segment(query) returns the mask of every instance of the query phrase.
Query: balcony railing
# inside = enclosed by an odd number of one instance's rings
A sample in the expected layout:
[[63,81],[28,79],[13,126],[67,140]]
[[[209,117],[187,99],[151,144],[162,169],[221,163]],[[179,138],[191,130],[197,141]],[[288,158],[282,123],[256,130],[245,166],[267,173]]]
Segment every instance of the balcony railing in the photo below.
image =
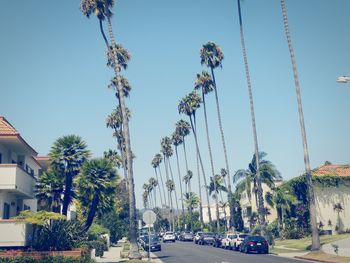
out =
[[28,173],[17,164],[0,164],[0,190],[8,191],[9,192],[13,192],[17,194],[24,195],[23,198],[27,198],[29,199],[34,198],[34,189],[36,178]]

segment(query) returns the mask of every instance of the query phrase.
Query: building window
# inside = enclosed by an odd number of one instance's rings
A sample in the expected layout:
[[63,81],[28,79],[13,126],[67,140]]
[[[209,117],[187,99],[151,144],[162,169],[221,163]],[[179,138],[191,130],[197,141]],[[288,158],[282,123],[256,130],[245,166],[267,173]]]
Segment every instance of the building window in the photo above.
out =
[[10,215],[10,204],[6,203],[4,203],[3,220],[4,219],[9,219]]
[[24,204],[24,210],[30,210],[30,206],[28,206]]

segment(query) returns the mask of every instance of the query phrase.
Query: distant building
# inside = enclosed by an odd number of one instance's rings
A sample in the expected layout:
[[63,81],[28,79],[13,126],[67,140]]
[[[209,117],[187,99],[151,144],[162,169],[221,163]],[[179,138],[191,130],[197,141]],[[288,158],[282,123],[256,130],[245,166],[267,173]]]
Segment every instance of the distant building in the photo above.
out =
[[[229,222],[230,214],[230,210],[228,204],[224,209],[219,206],[219,218],[221,219],[225,219],[225,212],[226,211],[227,222]],[[203,210],[203,222],[205,223],[209,223],[209,219],[208,206],[207,204],[203,204],[202,206]],[[215,203],[211,203],[210,205],[210,209],[212,220],[212,221],[216,221],[217,220],[216,215],[216,205]]]
[[35,183],[40,173],[41,167],[36,159],[37,153],[22,137],[18,132],[4,117],[0,116],[0,234],[0,247],[25,246],[29,244],[28,235],[31,231],[31,226],[24,224],[16,224],[12,218],[18,215],[21,211],[26,210],[37,211],[37,201],[35,197],[34,189]]
[[[325,183],[315,184],[316,215],[318,224],[322,223],[324,230],[341,231],[350,230],[350,165],[336,165],[331,164],[327,165],[324,165],[317,168],[312,171],[312,176],[323,178]],[[338,210],[334,207],[340,205],[341,209]],[[328,177],[329,180],[325,179]]]

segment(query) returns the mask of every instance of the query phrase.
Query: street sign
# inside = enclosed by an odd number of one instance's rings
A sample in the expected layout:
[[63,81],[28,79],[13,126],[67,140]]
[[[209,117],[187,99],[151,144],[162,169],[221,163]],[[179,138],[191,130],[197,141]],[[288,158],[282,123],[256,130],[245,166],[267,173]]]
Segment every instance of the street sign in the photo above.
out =
[[154,224],[154,223],[156,220],[156,214],[151,210],[146,210],[143,214],[142,218],[144,222],[145,223],[149,225]]

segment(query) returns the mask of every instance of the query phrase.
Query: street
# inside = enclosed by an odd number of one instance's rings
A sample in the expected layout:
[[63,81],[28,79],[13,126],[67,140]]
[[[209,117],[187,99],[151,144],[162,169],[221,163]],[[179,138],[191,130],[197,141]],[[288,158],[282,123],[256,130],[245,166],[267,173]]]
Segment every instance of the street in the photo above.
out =
[[281,263],[279,262],[287,263],[308,262],[305,261],[283,258],[272,255],[256,254],[245,254],[238,252],[229,250],[225,250],[220,248],[215,248],[211,246],[203,246],[197,245],[191,242],[185,242],[177,241],[174,243],[162,243],[162,252],[155,252],[159,259],[166,263],[226,263],[257,263],[255,262],[264,263]]

